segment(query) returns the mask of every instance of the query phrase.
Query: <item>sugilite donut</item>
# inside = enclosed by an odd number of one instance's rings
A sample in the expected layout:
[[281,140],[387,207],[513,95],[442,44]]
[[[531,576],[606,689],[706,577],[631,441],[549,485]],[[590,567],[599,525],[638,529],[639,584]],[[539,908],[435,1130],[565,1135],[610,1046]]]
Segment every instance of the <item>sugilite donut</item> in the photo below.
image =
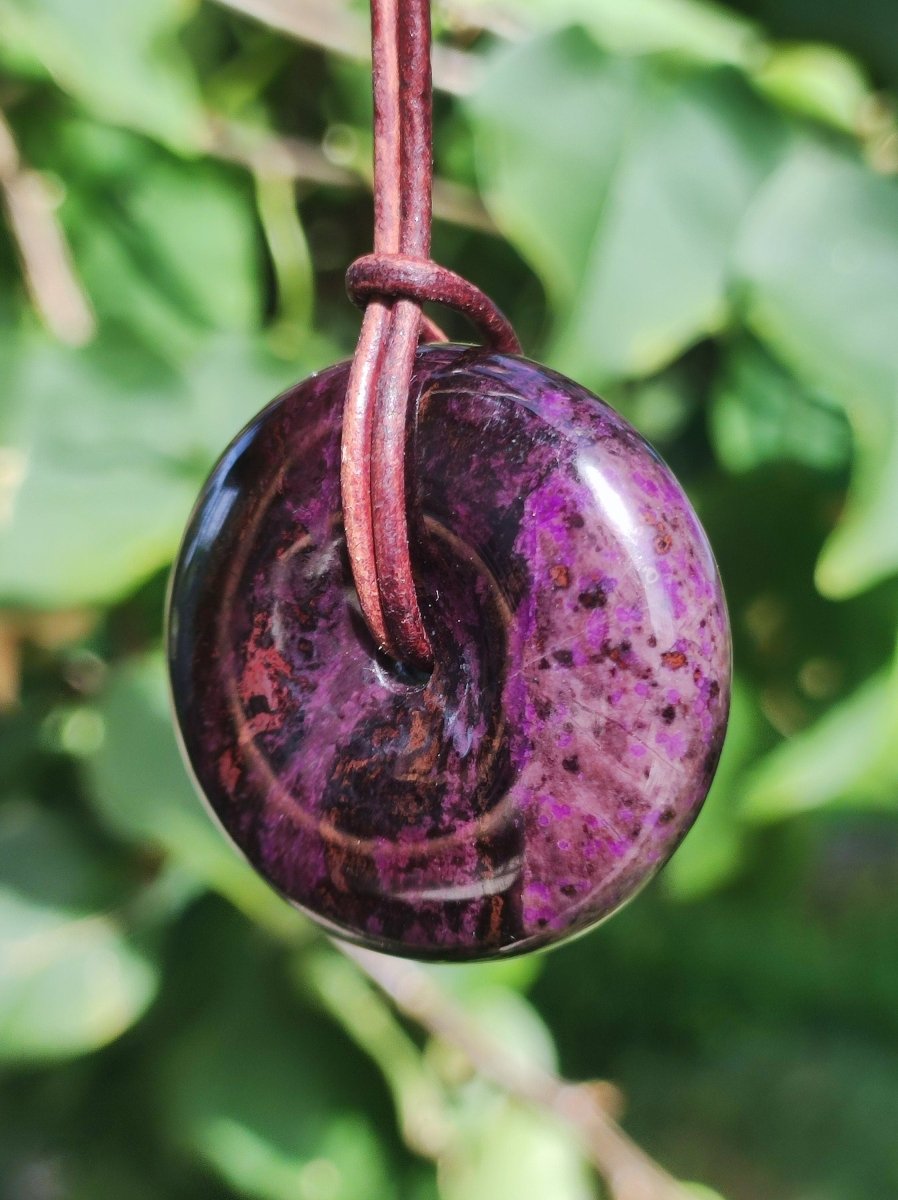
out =
[[442,960],[490,958],[540,948],[581,931],[613,912],[660,868],[689,829],[709,789],[723,742],[730,690],[730,638],[718,573],[704,533],[679,484],[647,442],[603,401],[554,372],[519,358],[445,344],[419,349],[412,384],[408,479],[412,558],[436,666],[426,677],[387,660],[374,646],[359,612],[345,549],[340,502],[341,417],[349,364],[327,369],[277,398],[235,439],[212,472],[191,519],[173,577],[168,640],[171,681],[182,744],[199,788],[232,841],[275,888],[333,933],[387,953]]

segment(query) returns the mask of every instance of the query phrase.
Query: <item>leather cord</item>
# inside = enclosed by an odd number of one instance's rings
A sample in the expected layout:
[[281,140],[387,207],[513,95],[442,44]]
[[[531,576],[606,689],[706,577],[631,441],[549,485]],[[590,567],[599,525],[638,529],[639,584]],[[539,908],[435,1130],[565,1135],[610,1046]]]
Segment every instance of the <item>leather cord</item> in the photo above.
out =
[[443,333],[421,312],[424,301],[438,302],[467,315],[493,350],[519,354],[521,346],[509,322],[485,294],[461,277],[430,261],[432,172],[432,101],[429,0],[371,0],[374,109],[374,253],[358,259],[347,272],[347,292],[365,311],[344,405],[341,465],[343,518],[350,564],[363,615],[378,646],[396,660],[424,670],[432,666],[432,652],[418,602],[411,561],[406,496],[406,454],[410,384],[418,339],[445,341]]

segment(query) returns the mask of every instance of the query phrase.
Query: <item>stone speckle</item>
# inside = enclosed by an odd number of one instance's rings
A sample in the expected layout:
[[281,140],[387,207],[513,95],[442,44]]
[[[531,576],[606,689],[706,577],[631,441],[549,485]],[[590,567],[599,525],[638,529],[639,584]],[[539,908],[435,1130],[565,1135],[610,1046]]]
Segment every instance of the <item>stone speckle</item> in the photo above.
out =
[[405,673],[379,656],[358,613],[345,553],[339,501],[340,421],[348,365],[337,366],[284,393],[236,438],[212,473],[189,525],[174,577],[169,632],[170,665],[178,722],[195,778],[224,828],[264,877],[331,931],[388,952],[435,959],[475,959],[525,951],[559,941],[609,915],[658,870],[688,830],[705,796],[722,746],[729,698],[730,647],[726,613],[714,561],[700,526],[678,484],[652,449],[610,408],[572,382],[524,360],[449,345],[422,349],[417,358],[412,511],[414,562],[438,665],[427,682]]

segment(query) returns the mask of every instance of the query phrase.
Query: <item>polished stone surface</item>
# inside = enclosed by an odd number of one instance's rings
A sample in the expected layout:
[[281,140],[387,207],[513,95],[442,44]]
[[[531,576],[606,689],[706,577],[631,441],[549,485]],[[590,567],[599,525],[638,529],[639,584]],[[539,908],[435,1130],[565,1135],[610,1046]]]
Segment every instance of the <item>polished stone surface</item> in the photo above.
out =
[[183,744],[200,787],[229,835],[266,879],[332,931],[381,950],[427,958],[468,959],[532,950],[581,931],[624,903],[668,858],[693,822],[710,785],[722,746],[729,698],[731,641],[718,576],[705,536],[682,490],[654,451],[608,406],[570,381],[527,361],[449,345],[419,350],[412,392],[418,398],[411,505],[416,573],[438,665],[427,681],[410,676],[377,655],[360,618],[346,559],[339,499],[340,421],[348,368],[344,363],[302,383],[271,404],[234,441],[211,475],[189,525],[173,583],[169,637],[173,691]]

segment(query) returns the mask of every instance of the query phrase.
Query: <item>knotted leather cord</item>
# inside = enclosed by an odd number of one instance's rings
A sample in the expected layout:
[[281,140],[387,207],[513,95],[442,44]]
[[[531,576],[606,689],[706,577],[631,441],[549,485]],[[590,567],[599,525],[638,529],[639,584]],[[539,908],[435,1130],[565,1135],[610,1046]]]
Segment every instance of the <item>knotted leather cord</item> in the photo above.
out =
[[422,312],[423,301],[439,302],[466,315],[482,333],[488,346],[503,353],[520,353],[520,345],[510,323],[484,294],[459,276],[430,261],[432,170],[432,102],[429,0],[371,0],[374,119],[374,252],[355,261],[346,276],[349,295],[366,308],[345,399],[342,441],[341,484],[344,525],[350,564],[363,615],[378,646],[398,661],[427,670],[432,664],[432,653],[419,605],[411,566],[406,498],[406,451],[410,383],[418,339],[446,341],[440,330]]

